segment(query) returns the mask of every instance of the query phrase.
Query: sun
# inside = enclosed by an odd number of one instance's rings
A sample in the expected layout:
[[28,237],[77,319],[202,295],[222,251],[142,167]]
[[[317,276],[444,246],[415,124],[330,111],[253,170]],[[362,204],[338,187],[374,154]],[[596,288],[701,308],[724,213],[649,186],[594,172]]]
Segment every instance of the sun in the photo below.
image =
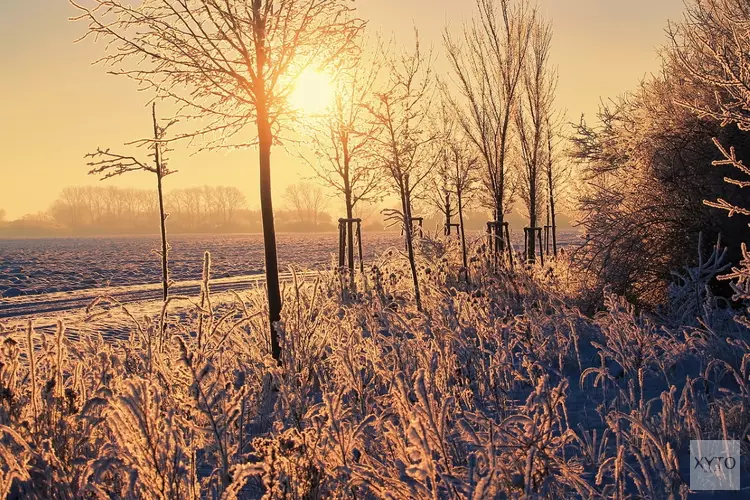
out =
[[290,103],[293,109],[307,115],[318,115],[324,113],[331,104],[333,100],[333,86],[330,76],[322,72],[308,68],[299,75],[295,83],[290,99]]

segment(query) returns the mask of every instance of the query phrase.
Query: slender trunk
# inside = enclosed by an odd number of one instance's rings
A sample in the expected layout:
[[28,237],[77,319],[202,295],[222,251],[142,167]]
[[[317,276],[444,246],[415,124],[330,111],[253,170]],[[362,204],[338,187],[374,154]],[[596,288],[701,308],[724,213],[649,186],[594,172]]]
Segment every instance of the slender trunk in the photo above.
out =
[[452,224],[451,215],[451,210],[450,193],[446,193],[445,202],[445,215],[446,219],[445,226],[445,232],[446,236],[450,236],[451,232],[451,222]]
[[470,281],[467,254],[463,213],[463,208],[462,189],[457,189],[457,204],[459,221],[460,237],[461,248],[463,265],[465,272],[466,283],[469,285]]
[[157,182],[159,203],[160,221],[162,259],[162,274],[163,296],[163,300],[167,302],[168,296],[169,281],[168,264],[168,253],[169,249],[167,240],[166,229],[166,215],[164,206],[162,181],[163,177],[161,173],[161,167],[159,167],[159,172],[157,175]]
[[555,208],[554,189],[552,172],[551,163],[548,168],[549,202],[551,225],[553,256],[557,257],[556,223],[556,215]]
[[[161,248],[162,279],[163,291],[163,300],[166,302],[168,298],[169,278],[168,267],[168,245],[166,233],[166,216],[164,206],[163,189],[162,182],[163,178],[162,161],[160,154],[159,142],[154,143],[154,154],[156,167],[158,198],[160,218]],[[152,112],[154,132],[154,138],[158,141],[159,137],[157,117],[156,116],[155,103],[152,103]]]
[[259,105],[257,118],[259,144],[260,182],[260,199],[264,241],[266,276],[266,283],[269,311],[269,319],[272,355],[275,360],[280,361],[281,351],[278,334],[274,326],[281,318],[282,303],[280,291],[277,252],[271,188],[270,161],[272,138],[271,131],[266,110]]
[[510,243],[505,241],[503,233],[503,228],[504,216],[502,204],[502,196],[498,195],[495,200],[496,241],[495,246],[495,250],[500,258],[506,247]]
[[353,218],[353,208],[351,190],[347,187],[345,192],[346,216],[349,221],[347,223],[347,260],[351,289],[354,290],[355,283],[354,282],[354,238],[353,231],[354,225],[351,221]]
[[405,221],[405,232],[407,252],[412,276],[415,295],[415,300],[418,311],[422,312],[422,307],[420,290],[418,280],[413,243],[413,233],[411,207],[409,191],[408,175],[405,180],[405,186],[402,193],[402,205]]
[[546,208],[546,222],[544,232],[544,254],[549,256],[549,251],[550,241],[551,237],[549,233],[551,229],[550,210],[549,204]]
[[531,232],[528,244],[528,249],[527,262],[534,263],[536,259],[536,230],[537,224],[536,201],[536,187],[531,186],[529,201],[530,206],[529,211],[529,223],[531,228]]
[[501,256],[507,245],[510,252],[510,241],[505,242],[503,230],[504,216],[505,180],[505,160],[508,136],[510,126],[511,116],[509,109],[510,102],[505,105],[508,106],[504,114],[500,140],[500,148],[497,169],[497,176],[498,190],[495,194],[496,216],[497,230],[500,234],[498,249]]
[[264,239],[264,247],[266,274],[266,284],[269,312],[270,335],[272,356],[280,365],[281,351],[278,334],[274,325],[281,320],[282,301],[280,291],[278,265],[271,185],[270,158],[273,138],[268,110],[268,98],[265,86],[265,68],[267,60],[266,45],[266,29],[264,16],[261,12],[262,4],[260,0],[253,0],[252,5],[254,24],[252,29],[256,39],[255,48],[256,56],[255,97],[259,146],[260,190],[261,213]]
[[[352,197],[352,189],[350,175],[350,164],[351,160],[349,148],[349,131],[341,130],[340,135],[343,152],[343,176],[344,190],[346,209],[346,216],[350,221],[353,217],[353,211],[354,205]],[[352,290],[354,289],[354,246],[353,223],[348,221],[347,226],[347,244],[348,248],[347,257],[347,261],[350,275],[350,279]]]

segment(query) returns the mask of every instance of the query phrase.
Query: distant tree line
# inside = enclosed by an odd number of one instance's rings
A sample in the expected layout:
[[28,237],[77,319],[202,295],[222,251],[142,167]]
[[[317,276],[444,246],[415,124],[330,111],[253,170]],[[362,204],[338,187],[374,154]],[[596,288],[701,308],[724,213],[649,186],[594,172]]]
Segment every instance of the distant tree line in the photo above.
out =
[[[16,220],[5,222],[5,210],[0,211],[0,234],[11,236],[35,236],[81,234],[134,234],[153,233],[157,231],[159,218],[158,201],[153,190],[110,186],[72,186],[63,189],[47,211],[24,215]],[[246,197],[239,188],[232,186],[205,186],[168,190],[165,195],[165,204],[171,233],[198,233],[261,232],[261,212],[249,208]],[[335,229],[330,215],[326,212],[327,200],[320,187],[299,183],[289,187],[283,198],[283,209],[276,212],[280,231],[330,231]]]
[[[151,190],[102,186],[65,187],[49,209],[50,220],[76,232],[116,233],[129,232],[149,232],[155,230],[155,223],[158,219],[157,198]],[[175,232],[228,231],[246,230],[251,228],[254,219],[252,211],[248,210],[245,196],[238,188],[222,186],[202,186],[167,191],[165,199],[171,230]]]

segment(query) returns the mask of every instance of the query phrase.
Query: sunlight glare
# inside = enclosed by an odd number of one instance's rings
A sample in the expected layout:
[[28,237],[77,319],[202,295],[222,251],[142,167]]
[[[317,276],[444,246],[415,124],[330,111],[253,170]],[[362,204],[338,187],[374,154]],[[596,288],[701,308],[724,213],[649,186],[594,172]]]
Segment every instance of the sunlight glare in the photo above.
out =
[[301,73],[296,82],[290,101],[293,108],[307,115],[314,115],[323,113],[330,105],[333,99],[333,92],[332,83],[329,75],[312,69],[308,69]]

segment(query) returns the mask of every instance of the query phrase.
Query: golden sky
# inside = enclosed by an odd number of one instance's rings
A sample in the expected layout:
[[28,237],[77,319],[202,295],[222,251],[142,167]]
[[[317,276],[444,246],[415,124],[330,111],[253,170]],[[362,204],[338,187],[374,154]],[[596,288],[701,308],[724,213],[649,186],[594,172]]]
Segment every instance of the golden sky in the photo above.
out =
[[[83,155],[99,146],[117,150],[123,142],[144,137],[150,128],[149,110],[145,107],[148,97],[136,91],[135,85],[124,78],[107,75],[104,69],[90,64],[102,54],[102,47],[90,41],[72,44],[86,26],[66,20],[75,13],[66,0],[0,0],[0,208],[5,209],[9,218],[46,209],[63,186],[97,183],[96,179],[88,175]],[[558,102],[572,121],[582,114],[593,115],[601,98],[613,97],[635,86],[642,77],[658,69],[657,48],[663,44],[666,20],[679,18],[683,9],[682,0],[540,0],[541,7],[554,24],[553,55],[559,70]],[[423,43],[433,45],[437,54],[442,50],[441,34],[446,23],[456,30],[473,13],[474,0],[356,0],[361,17],[369,20],[371,30],[394,36],[397,42],[412,43],[412,26],[418,26]],[[252,208],[258,205],[257,156],[254,150],[225,153],[199,153],[181,150],[173,153],[170,167],[180,171],[167,179],[167,188],[207,184],[237,185],[245,192]],[[273,188],[277,196],[290,183],[312,174],[302,162],[278,148],[273,153]],[[151,179],[145,174],[133,174],[104,182],[123,187],[151,187]],[[438,61],[438,73],[444,67]]]

